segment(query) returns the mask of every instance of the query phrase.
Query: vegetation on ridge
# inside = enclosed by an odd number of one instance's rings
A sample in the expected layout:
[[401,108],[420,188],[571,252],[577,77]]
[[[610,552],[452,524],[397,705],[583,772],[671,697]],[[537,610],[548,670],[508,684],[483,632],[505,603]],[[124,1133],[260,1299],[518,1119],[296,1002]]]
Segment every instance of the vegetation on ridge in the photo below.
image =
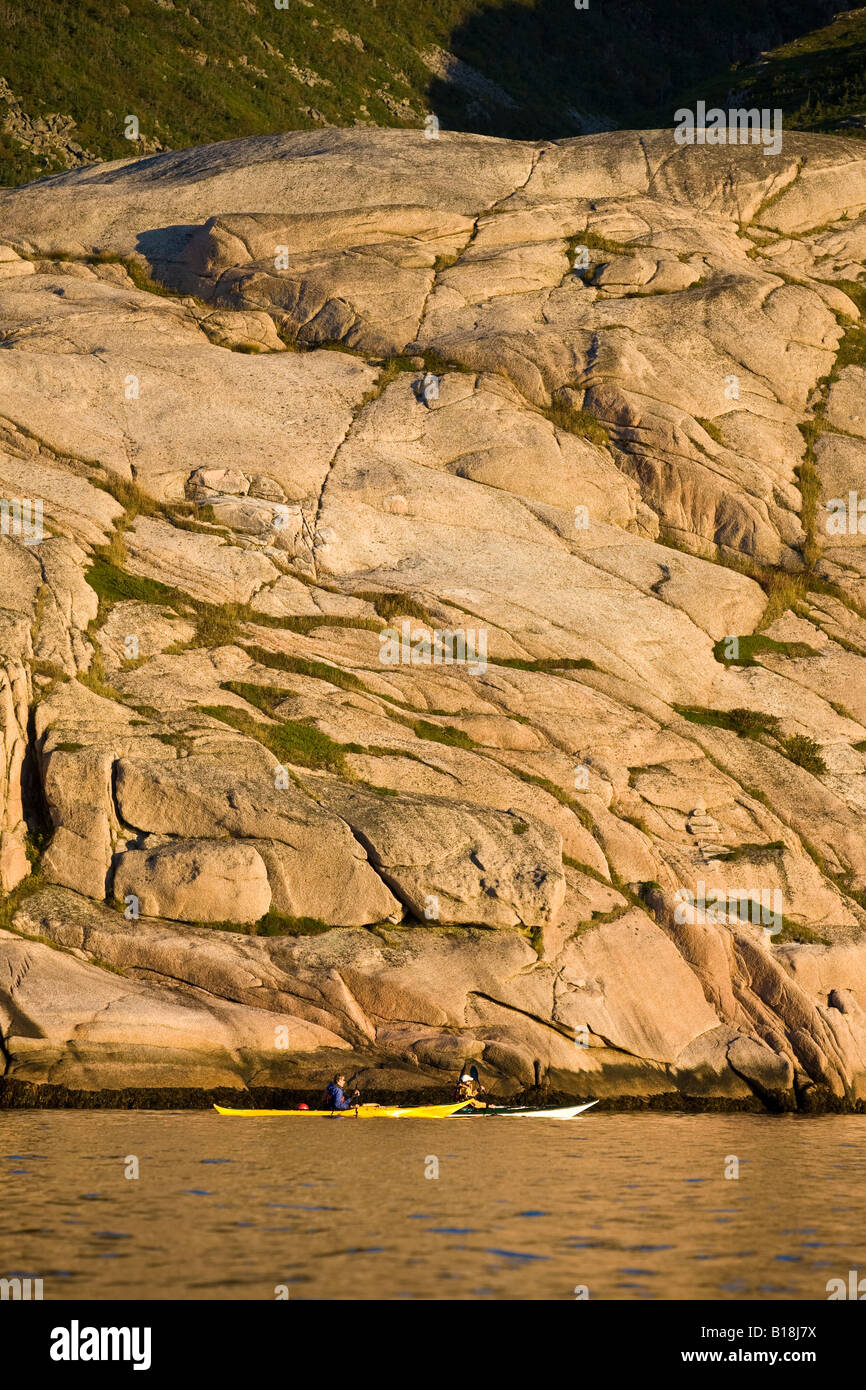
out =
[[[62,147],[67,136],[96,159],[119,159],[174,148],[287,130],[359,125],[422,127],[430,111],[444,128],[526,139],[560,138],[609,128],[667,126],[687,95],[683,87],[735,89],[760,53],[832,19],[837,0],[720,0],[710,9],[686,0],[612,0],[578,11],[572,0],[436,0],[435,6],[406,0],[342,0],[337,13],[325,0],[294,0],[281,10],[268,0],[187,0],[184,4],[138,0],[103,8],[77,0],[50,6],[35,0],[3,0],[0,4],[0,71],[9,89],[1,87],[0,122],[0,182],[20,183],[66,167]],[[781,49],[764,77],[768,103],[784,104],[789,124],[823,128],[862,100],[862,62],[858,63],[857,18],[800,40],[800,55]],[[40,133],[27,124],[58,113],[76,123],[39,151],[39,136],[57,134],[57,122]],[[138,117],[143,145],[123,136],[128,116]]]

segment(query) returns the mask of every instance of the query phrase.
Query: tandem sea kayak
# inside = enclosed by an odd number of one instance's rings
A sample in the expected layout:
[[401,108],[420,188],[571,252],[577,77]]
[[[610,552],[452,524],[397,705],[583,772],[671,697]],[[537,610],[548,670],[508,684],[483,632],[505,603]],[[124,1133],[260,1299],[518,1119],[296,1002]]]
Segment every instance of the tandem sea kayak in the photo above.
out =
[[218,1113],[225,1116],[264,1117],[383,1118],[446,1118],[465,1106],[465,1101],[443,1105],[404,1107],[378,1106],[366,1104],[345,1111],[315,1110],[297,1110],[238,1109],[213,1105]]
[[373,1118],[417,1118],[426,1119],[473,1115],[516,1116],[543,1118],[569,1119],[592,1107],[598,1101],[592,1101],[581,1105],[551,1109],[534,1109],[527,1107],[484,1106],[473,1102],[460,1102],[442,1105],[399,1107],[364,1105],[346,1111],[237,1109],[213,1105],[220,1115],[258,1118],[265,1117]]

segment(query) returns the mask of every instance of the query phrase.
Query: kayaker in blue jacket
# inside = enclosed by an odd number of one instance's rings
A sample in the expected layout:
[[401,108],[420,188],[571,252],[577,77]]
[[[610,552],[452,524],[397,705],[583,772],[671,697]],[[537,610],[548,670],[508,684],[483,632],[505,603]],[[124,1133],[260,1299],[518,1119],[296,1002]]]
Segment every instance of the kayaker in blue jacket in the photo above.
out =
[[323,1108],[333,1111],[344,1111],[354,1109],[360,1104],[360,1093],[356,1088],[349,1099],[345,1094],[346,1084],[345,1075],[339,1073],[328,1085],[325,1092]]

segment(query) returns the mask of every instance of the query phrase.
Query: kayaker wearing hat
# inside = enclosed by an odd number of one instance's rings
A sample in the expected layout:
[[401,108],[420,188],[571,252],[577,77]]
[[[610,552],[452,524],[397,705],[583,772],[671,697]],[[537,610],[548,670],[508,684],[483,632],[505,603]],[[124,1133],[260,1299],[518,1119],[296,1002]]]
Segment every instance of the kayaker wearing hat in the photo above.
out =
[[357,1108],[360,1103],[360,1093],[356,1088],[349,1099],[345,1093],[346,1079],[344,1074],[338,1074],[328,1085],[324,1093],[322,1108],[333,1111],[344,1111]]
[[467,1062],[463,1067],[455,1089],[454,1096],[454,1101],[484,1100],[489,1104],[486,1091],[480,1082],[477,1067]]

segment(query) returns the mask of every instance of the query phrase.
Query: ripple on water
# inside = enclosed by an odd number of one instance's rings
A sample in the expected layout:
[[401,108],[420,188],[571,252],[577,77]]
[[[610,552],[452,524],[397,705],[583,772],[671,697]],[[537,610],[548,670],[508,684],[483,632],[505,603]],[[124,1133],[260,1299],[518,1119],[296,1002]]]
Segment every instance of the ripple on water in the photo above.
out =
[[550,1260],[550,1256],[526,1252],[514,1251],[496,1248],[485,1248],[485,1253],[491,1254],[498,1257],[522,1261],[546,1261]]

